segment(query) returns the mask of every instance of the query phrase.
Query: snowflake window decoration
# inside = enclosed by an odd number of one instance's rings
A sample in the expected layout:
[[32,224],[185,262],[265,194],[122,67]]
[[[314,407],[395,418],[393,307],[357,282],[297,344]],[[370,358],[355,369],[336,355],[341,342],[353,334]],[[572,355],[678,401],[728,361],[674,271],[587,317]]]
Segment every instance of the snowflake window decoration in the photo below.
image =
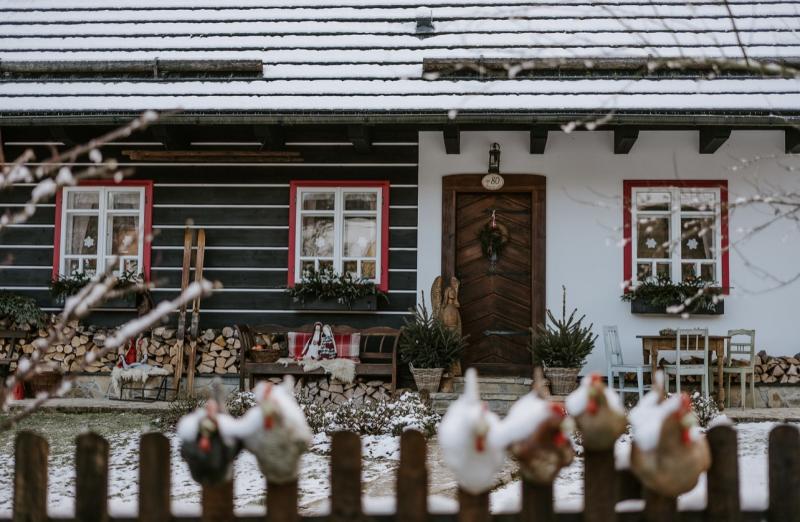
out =
[[87,236],[84,240],[83,243],[86,248],[91,248],[94,246],[95,242],[94,240],[91,236]]
[[686,245],[689,250],[695,250],[699,247],[699,243],[696,238],[692,238],[687,241]]
[[655,239],[651,237],[652,238],[648,238],[645,242],[645,246],[646,244],[647,248],[652,249],[656,248],[657,244],[657,243]]

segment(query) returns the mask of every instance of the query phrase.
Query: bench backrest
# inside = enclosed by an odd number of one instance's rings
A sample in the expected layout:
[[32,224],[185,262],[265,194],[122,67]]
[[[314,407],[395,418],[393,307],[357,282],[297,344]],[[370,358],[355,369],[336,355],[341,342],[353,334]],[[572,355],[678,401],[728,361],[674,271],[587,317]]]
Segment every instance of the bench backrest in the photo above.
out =
[[[380,326],[360,329],[344,325],[332,325],[334,334],[342,334],[361,333],[361,340],[359,350],[359,357],[362,362],[371,361],[391,361],[395,355],[400,334],[400,329]],[[244,325],[237,325],[244,356],[247,357],[248,352],[256,343],[256,337],[267,335],[273,336],[278,335],[285,335],[289,332],[313,333],[315,324],[308,324],[297,327],[289,327],[281,325],[269,324],[256,326]]]

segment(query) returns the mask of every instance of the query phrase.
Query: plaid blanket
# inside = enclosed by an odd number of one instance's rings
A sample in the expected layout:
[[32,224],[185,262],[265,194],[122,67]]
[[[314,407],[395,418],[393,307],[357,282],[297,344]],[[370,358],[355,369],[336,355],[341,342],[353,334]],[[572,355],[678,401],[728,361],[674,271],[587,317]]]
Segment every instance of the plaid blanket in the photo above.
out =
[[[361,333],[355,333],[351,334],[334,334],[334,337],[336,346],[337,358],[349,359],[358,362],[359,358],[360,337]],[[314,333],[291,332],[287,332],[288,352],[295,360],[301,359],[305,345],[312,337]]]

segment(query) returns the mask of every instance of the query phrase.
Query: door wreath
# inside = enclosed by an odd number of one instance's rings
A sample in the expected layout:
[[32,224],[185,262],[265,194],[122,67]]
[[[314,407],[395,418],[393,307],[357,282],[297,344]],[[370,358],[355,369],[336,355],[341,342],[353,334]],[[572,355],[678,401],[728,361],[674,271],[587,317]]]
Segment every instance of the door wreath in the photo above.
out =
[[497,222],[496,215],[496,210],[492,210],[491,218],[489,222],[484,225],[480,230],[478,236],[480,241],[483,255],[493,263],[495,263],[502,252],[509,239],[509,234],[506,226]]

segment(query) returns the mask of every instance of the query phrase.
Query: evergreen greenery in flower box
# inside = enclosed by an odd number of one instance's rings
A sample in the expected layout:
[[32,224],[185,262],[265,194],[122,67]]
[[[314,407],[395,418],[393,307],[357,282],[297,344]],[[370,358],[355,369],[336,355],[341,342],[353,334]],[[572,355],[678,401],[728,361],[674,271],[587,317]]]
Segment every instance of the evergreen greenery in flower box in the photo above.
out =
[[[76,272],[68,276],[61,276],[56,279],[52,280],[49,286],[51,295],[58,303],[64,303],[68,297],[76,294],[91,281],[92,277],[84,273],[80,273]],[[114,288],[116,290],[123,290],[132,288],[142,283],[142,279],[141,274],[131,271],[129,272],[123,272],[117,276],[117,282]],[[125,306],[134,306],[136,302],[136,292],[129,292],[117,299],[113,299],[117,304]],[[109,302],[103,304],[113,306],[114,303]]]
[[361,278],[354,278],[350,273],[337,274],[332,267],[324,267],[319,270],[304,270],[302,280],[286,291],[292,297],[294,302],[301,307],[310,309],[319,308],[326,309],[331,304],[339,308],[343,307],[351,309],[357,306],[360,302],[369,301],[367,309],[376,309],[377,297],[388,301],[386,294],[378,289],[374,282]]
[[656,278],[650,278],[631,287],[620,297],[623,301],[632,303],[632,313],[660,313],[719,314],[724,311],[724,303],[722,299],[723,289],[719,287],[713,286],[711,282],[699,278],[689,279],[675,283],[668,277],[663,276]]

